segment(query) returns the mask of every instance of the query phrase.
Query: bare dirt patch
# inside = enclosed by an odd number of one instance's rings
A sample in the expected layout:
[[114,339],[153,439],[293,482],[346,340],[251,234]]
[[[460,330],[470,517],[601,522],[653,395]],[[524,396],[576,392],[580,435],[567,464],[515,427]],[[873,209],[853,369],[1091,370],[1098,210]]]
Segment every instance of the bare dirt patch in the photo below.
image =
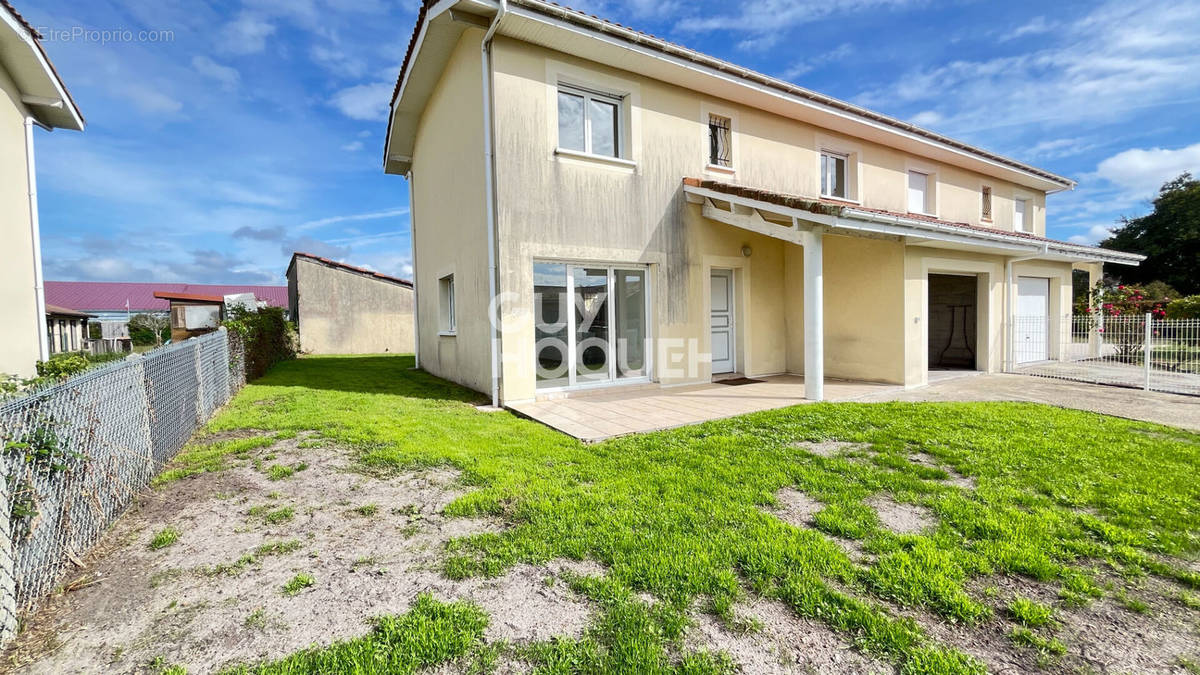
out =
[[685,638],[685,646],[692,650],[701,649],[725,651],[744,673],[766,674],[785,673],[894,673],[894,666],[856,651],[845,638],[823,624],[799,617],[782,602],[756,598],[734,610],[739,620],[755,619],[761,626],[761,631],[744,631],[730,628],[717,618],[708,614],[697,615]]
[[[419,593],[428,591],[441,600],[471,599],[491,615],[487,639],[522,641],[581,635],[594,610],[559,578],[566,573],[604,573],[598,564],[563,562],[539,566],[520,565],[499,579],[447,580],[440,572],[443,545],[450,538],[502,529],[500,521],[443,517],[443,507],[465,492],[452,469],[436,468],[389,477],[370,477],[354,471],[351,459],[332,449],[299,449],[299,438],[258,451],[225,472],[195,475],[146,494],[117,522],[78,574],[92,584],[50,599],[9,652],[9,664],[27,673],[132,672],[161,657],[164,663],[185,665],[190,673],[211,672],[229,664],[277,658],[307,646],[360,636],[368,631],[370,617],[406,611]],[[177,543],[154,552],[146,546],[153,532],[170,525],[182,532]],[[289,597],[282,586],[299,573],[311,574],[316,583]],[[290,478],[269,480],[270,465],[298,467]],[[273,552],[259,548],[275,544]]]
[[882,525],[886,528],[899,534],[915,534],[934,527],[937,523],[936,519],[926,508],[913,504],[898,502],[887,495],[880,495],[871,496],[865,503],[875,510]]
[[799,527],[810,527],[817,513],[825,507],[822,503],[810,497],[803,492],[791,487],[785,487],[776,492],[775,497],[779,506],[771,512],[786,523]]
[[915,451],[909,454],[909,460],[918,465],[943,471],[947,474],[947,478],[941,480],[941,482],[965,489],[973,490],[978,486],[975,477],[966,476],[958,472],[952,467],[940,461],[930,454],[919,451]]
[[817,442],[803,441],[791,443],[791,447],[801,449],[822,457],[832,457],[849,450],[864,449],[870,447],[866,444],[831,440]]

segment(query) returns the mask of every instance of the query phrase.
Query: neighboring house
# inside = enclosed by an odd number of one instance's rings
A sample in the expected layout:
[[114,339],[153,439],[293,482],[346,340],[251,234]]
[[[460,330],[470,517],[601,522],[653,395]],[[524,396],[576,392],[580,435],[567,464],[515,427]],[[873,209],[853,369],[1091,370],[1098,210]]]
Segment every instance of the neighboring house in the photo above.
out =
[[6,319],[0,326],[0,372],[29,377],[35,375],[35,362],[48,358],[51,351],[45,326],[46,306],[42,288],[42,271],[35,168],[33,126],[79,130],[84,128],[83,118],[44,50],[38,33],[7,1],[0,0],[0,247],[4,252],[4,263],[0,268],[0,306],[5,309]]
[[166,314],[169,310],[169,300],[155,297],[155,292],[192,294],[206,296],[223,296],[251,293],[258,299],[266,302],[268,306],[287,308],[288,299],[286,286],[251,286],[169,283],[88,282],[46,281],[45,288],[47,302],[72,308],[90,313],[102,321],[126,321],[130,316],[141,313]]
[[422,6],[391,104],[383,168],[410,178],[420,368],[510,402],[592,387],[653,382],[670,385],[704,382],[723,374],[803,374],[807,398],[821,399],[824,377],[922,385],[931,367],[959,366],[994,372],[1012,361],[1007,317],[1017,314],[1044,319],[1014,337],[1050,360],[1068,339],[1054,319],[1071,313],[1073,267],[1098,274],[1101,263],[1137,264],[1141,256],[1045,239],[1046,195],[1075,187],[1067,178],[611,23],[542,0],[427,0]]
[[209,295],[193,293],[163,292],[155,291],[153,297],[169,302],[170,333],[172,342],[177,342],[216,330],[224,318],[226,298],[221,295]]
[[409,281],[306,253],[295,252],[287,270],[290,315],[297,325],[301,352],[319,354],[410,353],[414,351],[413,302],[413,284]]
[[50,354],[73,352],[88,350],[89,344],[89,330],[88,323],[93,317],[86,313],[54,305],[46,304],[46,332]]

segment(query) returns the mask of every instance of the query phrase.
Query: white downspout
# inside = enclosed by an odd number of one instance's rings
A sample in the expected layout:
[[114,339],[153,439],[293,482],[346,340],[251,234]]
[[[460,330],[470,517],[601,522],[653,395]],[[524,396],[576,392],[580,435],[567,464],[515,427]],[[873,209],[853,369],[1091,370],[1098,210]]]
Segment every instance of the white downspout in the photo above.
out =
[[46,361],[49,357],[49,345],[47,333],[42,260],[40,241],[40,231],[35,162],[33,127],[35,123],[31,116],[24,119],[28,194],[28,205],[30,212],[30,228],[31,232],[34,279],[33,289],[35,296],[36,311],[35,324],[37,330],[39,350],[39,360]]
[[490,326],[491,394],[493,407],[499,407],[499,321],[501,313],[497,295],[496,225],[494,159],[492,124],[492,112],[493,104],[491,86],[492,66],[490,56],[491,41],[507,9],[507,0],[500,0],[499,8],[481,42],[482,86],[484,125],[485,185],[485,214],[487,230],[489,299],[489,322]]
[[415,239],[416,235],[415,211],[413,181],[413,173],[411,169],[405,176],[407,182],[410,224],[410,249],[412,253],[413,314],[414,348],[414,369],[420,369],[420,329],[417,260]]
[[1048,254],[1048,242],[1038,254],[1020,257],[1012,257],[1007,259],[1005,265],[1006,272],[1005,307],[1005,321],[1008,327],[1006,338],[1005,361],[1002,369],[1007,372],[1014,370],[1015,334],[1013,298],[1014,291],[1013,264],[1019,262],[1033,260]]

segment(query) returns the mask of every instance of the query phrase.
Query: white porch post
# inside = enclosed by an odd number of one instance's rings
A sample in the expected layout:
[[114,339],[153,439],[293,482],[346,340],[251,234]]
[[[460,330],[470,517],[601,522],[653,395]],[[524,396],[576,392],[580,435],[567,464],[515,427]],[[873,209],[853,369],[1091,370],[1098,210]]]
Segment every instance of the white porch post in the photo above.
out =
[[824,359],[823,350],[823,232],[819,225],[802,234],[804,277],[804,365],[805,398],[815,401],[823,400]]

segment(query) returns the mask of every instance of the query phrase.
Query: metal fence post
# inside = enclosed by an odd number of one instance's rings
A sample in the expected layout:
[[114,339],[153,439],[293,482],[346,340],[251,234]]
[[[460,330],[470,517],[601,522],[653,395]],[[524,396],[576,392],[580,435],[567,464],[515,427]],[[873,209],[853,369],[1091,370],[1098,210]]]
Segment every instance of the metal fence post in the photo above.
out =
[[14,569],[13,544],[10,518],[11,500],[7,477],[0,472],[0,648],[16,636],[19,624],[18,617]]
[[1145,320],[1144,351],[1144,388],[1147,392],[1151,390],[1151,372],[1152,340],[1153,337],[1152,328],[1153,315],[1150,313],[1145,313]]

